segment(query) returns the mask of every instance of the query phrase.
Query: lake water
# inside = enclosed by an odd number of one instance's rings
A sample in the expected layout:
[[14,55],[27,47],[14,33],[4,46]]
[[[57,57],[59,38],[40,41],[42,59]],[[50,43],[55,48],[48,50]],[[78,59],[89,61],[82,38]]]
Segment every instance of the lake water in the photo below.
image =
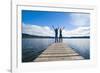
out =
[[[52,38],[23,38],[22,41],[22,62],[31,62],[35,60],[33,59],[36,59],[47,47],[53,43],[54,43],[55,40]],[[76,38],[69,38],[71,39],[67,38],[69,39],[63,39],[63,42],[67,44],[72,48],[78,53],[86,59],[90,59],[90,39],[88,38],[78,38],[80,39]]]

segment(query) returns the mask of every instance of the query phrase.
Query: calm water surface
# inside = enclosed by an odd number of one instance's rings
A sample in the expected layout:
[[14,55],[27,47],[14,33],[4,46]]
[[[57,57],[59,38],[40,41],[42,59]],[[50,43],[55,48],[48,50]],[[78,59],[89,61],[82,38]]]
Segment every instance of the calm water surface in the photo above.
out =
[[[54,43],[54,39],[50,38],[23,38],[22,41],[22,62],[30,62],[34,61],[34,58],[35,60],[38,56],[39,55],[50,45],[53,43]],[[67,46],[67,44],[82,56],[86,59],[89,59],[90,57],[90,39],[88,38],[78,38],[80,39],[76,38],[68,39],[70,38],[66,39],[63,39],[63,42],[66,43]]]

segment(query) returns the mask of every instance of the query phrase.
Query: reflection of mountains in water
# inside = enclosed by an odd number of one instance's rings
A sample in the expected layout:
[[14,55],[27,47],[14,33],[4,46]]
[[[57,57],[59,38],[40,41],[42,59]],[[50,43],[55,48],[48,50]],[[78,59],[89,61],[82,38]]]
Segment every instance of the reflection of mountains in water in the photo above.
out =
[[[22,33],[22,38],[54,38],[56,37],[48,36],[43,36],[33,35]],[[78,36],[72,37],[74,36],[70,37],[62,37],[65,38],[90,38],[90,36]]]

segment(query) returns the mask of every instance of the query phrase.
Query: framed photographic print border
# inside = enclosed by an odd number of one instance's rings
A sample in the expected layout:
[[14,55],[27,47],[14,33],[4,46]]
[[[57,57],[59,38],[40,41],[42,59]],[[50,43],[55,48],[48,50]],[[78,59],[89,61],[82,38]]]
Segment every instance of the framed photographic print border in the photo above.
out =
[[[23,71],[21,72],[26,71],[41,71],[52,70],[59,69],[57,70],[62,69],[77,68],[83,67],[81,68],[90,67],[94,67],[96,64],[97,59],[96,50],[97,52],[96,44],[96,11],[95,7],[91,6],[90,7],[86,6],[88,7],[84,6],[86,7],[81,6],[83,7],[79,6],[81,5],[73,7],[73,5],[69,5],[69,6],[66,5],[65,7],[61,6],[54,6],[50,5],[52,6],[48,5],[50,6],[34,5],[15,5],[15,6],[12,11],[12,32],[11,30],[12,34],[12,67],[11,65],[12,71],[13,73],[17,73]],[[22,50],[21,45],[22,47],[21,39],[22,35],[21,37],[22,26],[20,25],[21,23],[21,11],[22,9],[31,10],[36,10],[49,11],[53,11],[68,12],[66,11],[71,12],[89,12],[91,14],[90,21],[90,37],[91,35],[90,42],[90,48],[94,48],[92,49],[90,49],[90,60],[85,60],[69,61],[62,61],[46,62],[38,62],[22,63],[21,60],[22,56],[21,55],[21,48]],[[95,47],[96,49],[94,49]]]

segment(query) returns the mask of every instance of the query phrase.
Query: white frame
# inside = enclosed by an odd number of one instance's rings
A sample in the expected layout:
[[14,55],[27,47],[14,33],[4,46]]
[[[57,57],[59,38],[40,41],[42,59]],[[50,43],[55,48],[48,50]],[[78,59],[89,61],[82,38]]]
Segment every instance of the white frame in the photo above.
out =
[[[65,5],[63,6],[59,5],[61,6],[45,5],[46,6],[42,5],[32,5],[34,6],[30,5],[16,5],[16,3],[12,3],[12,51],[11,49],[12,53],[12,64],[11,69],[12,67],[12,72],[15,73],[27,71],[41,71],[52,70],[59,69],[57,70],[62,69],[77,68],[81,68],[92,67],[96,66],[97,57],[96,53],[97,55],[96,51],[97,53],[96,49],[97,51],[96,44],[96,11],[95,7],[91,6],[87,7],[89,6],[84,6],[76,5],[78,6],[72,5],[67,5],[69,6]],[[20,26],[21,22],[21,11],[22,9],[31,10],[35,10],[50,11],[54,11],[69,12],[87,12],[91,14],[90,19],[91,20],[90,25],[91,23],[90,29],[91,27],[90,32],[91,34],[90,43],[91,41],[90,46],[90,55],[91,59],[89,60],[84,60],[68,61],[62,61],[46,62],[35,62],[25,63],[21,63],[21,24]]]

